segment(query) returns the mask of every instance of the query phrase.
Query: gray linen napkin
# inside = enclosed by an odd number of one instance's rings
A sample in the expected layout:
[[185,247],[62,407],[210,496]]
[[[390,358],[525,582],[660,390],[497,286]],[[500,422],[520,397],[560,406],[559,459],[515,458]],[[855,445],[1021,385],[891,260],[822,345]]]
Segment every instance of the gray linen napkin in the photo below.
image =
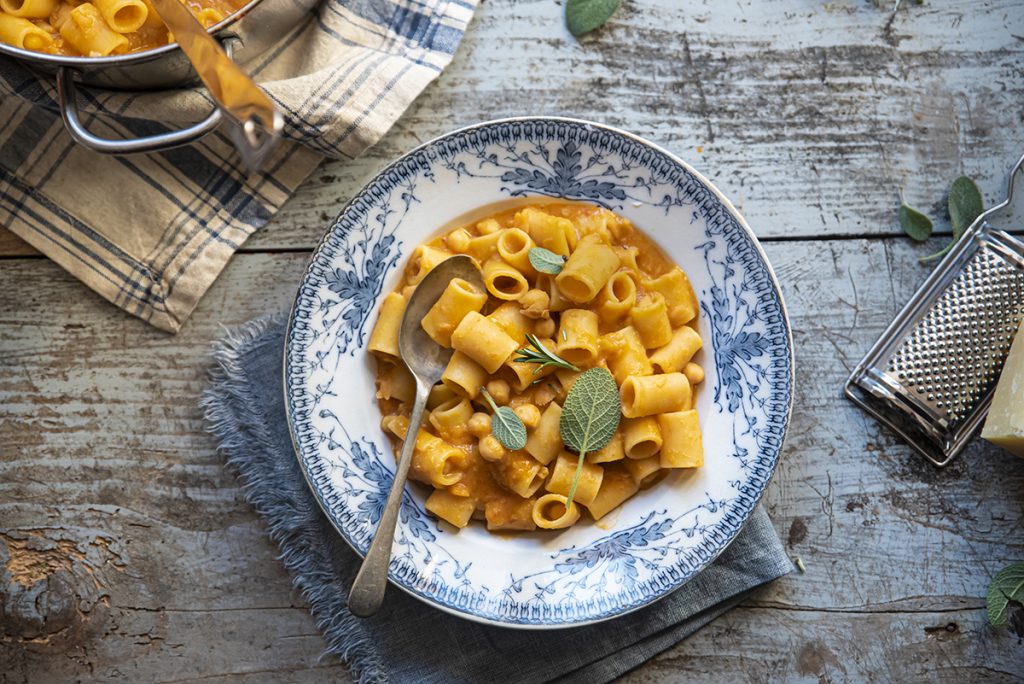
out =
[[239,472],[246,498],[266,521],[269,534],[281,550],[281,558],[311,608],[330,651],[342,659],[358,682],[581,682],[596,683],[609,681],[665,650],[728,610],[756,587],[790,572],[792,567],[765,511],[759,507],[736,539],[711,566],[670,596],[634,613],[596,625],[552,631],[527,631],[481,625],[437,610],[391,586],[381,613],[365,621],[352,617],[346,609],[347,592],[361,560],[339,536],[321,512],[300,471],[289,436],[283,401],[282,363],[285,326],[280,317],[266,317],[242,326],[217,345],[211,386],[202,399],[210,429],[227,461]]

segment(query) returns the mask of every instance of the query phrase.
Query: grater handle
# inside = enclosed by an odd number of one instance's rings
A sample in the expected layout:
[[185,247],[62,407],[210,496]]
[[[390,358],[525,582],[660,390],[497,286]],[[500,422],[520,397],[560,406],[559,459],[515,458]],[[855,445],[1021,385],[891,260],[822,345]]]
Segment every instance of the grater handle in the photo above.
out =
[[1017,161],[1010,171],[1008,176],[1006,194],[1004,201],[983,212],[972,224],[969,228],[967,232],[972,232],[983,223],[988,222],[999,213],[1006,209],[1010,209],[1012,214],[1015,186],[1017,182],[1018,176],[1024,176],[1024,154]]

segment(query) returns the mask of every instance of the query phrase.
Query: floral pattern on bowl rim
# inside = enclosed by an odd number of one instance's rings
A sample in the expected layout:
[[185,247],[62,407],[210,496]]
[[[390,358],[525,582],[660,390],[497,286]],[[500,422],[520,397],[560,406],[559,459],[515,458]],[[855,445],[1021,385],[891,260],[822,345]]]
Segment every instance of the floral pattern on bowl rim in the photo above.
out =
[[777,281],[754,235],[728,201],[706,180],[678,158],[633,135],[597,124],[565,118],[532,117],[487,122],[446,134],[411,151],[383,170],[343,209],[312,256],[292,309],[285,346],[284,375],[289,424],[300,465],[325,514],[357,553],[366,553],[392,480],[393,460],[374,398],[374,363],[363,350],[382,295],[397,286],[401,262],[416,245],[446,226],[491,212],[496,206],[553,198],[599,203],[631,219],[688,272],[701,304],[699,328],[706,345],[699,358],[707,375],[697,394],[705,447],[705,466],[693,472],[674,472],[660,484],[637,495],[599,524],[580,525],[557,534],[538,532],[509,537],[488,534],[478,523],[459,531],[428,516],[422,506],[427,491],[406,487],[390,569],[391,582],[443,610],[483,622],[522,628],[569,627],[608,619],[645,606],[673,591],[713,560],[733,539],[758,502],[778,461],[792,405],[793,363],[791,332]]

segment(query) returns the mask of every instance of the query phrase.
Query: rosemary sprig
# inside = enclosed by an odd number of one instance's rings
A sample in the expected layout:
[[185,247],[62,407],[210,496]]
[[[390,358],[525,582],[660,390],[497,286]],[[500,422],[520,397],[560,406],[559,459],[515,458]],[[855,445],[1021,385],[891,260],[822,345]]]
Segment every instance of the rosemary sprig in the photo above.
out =
[[581,371],[578,367],[566,361],[550,350],[545,347],[535,335],[527,333],[526,337],[532,348],[524,348],[516,351],[515,362],[539,364],[533,374],[537,373],[547,366],[553,366],[576,372]]

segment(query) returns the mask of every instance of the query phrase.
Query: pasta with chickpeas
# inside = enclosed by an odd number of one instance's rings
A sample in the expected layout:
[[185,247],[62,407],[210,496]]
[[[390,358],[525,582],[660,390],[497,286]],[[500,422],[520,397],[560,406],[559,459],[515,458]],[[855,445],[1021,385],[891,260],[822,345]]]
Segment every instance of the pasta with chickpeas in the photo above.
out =
[[[483,278],[483,289],[459,278],[451,281],[420,324],[436,343],[453,351],[440,381],[429,394],[426,419],[415,438],[410,476],[433,488],[425,510],[459,529],[481,519],[490,531],[558,530],[586,519],[598,520],[646,488],[656,485],[671,469],[702,467],[704,456],[694,388],[705,380],[700,360],[702,341],[697,329],[698,303],[687,276],[624,218],[604,208],[574,203],[551,203],[503,211],[469,225],[461,226],[416,248],[397,290],[384,298],[367,348],[377,361],[377,392],[384,430],[398,445],[407,437],[414,385],[398,356],[397,333],[408,296],[426,273],[451,255],[466,254],[478,262]],[[618,389],[621,406],[620,424],[608,441],[581,458],[563,443],[560,430],[566,398],[583,371],[598,367],[608,369]],[[492,411],[512,411],[526,430],[525,443],[499,442]],[[537,344],[562,363],[543,366],[523,352]],[[531,262],[531,250],[549,250],[548,261],[563,257],[560,270]]]
[[[173,37],[148,0],[0,0],[0,42],[32,51],[58,55],[93,57],[111,56],[145,51],[173,42]],[[204,27],[209,28],[218,24],[245,4],[242,0],[186,0],[184,4]]]

